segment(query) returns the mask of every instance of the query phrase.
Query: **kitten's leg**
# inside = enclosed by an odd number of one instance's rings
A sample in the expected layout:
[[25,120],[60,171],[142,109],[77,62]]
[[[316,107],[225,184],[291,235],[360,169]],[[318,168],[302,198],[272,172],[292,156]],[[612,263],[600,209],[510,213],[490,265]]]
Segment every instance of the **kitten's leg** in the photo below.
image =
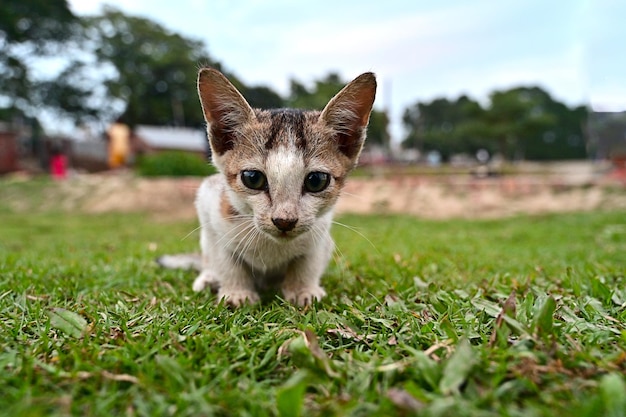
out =
[[332,255],[333,243],[329,234],[326,239],[322,239],[319,245],[315,247],[312,253],[306,256],[294,260],[289,266],[284,280],[281,287],[284,298],[291,303],[302,306],[310,305],[316,300],[320,300],[327,294],[320,285],[320,280]]
[[212,245],[209,236],[209,231],[202,229],[201,234],[202,262],[202,271],[195,280],[192,287],[194,291],[201,291],[208,287],[218,291],[218,300],[224,299],[227,304],[237,307],[247,302],[251,304],[258,302],[260,298],[255,289],[248,272],[243,266],[234,262],[231,254],[221,248]]
[[214,291],[218,290],[220,284],[219,279],[212,269],[213,265],[212,258],[212,246],[210,237],[210,233],[207,227],[202,227],[200,234],[200,244],[202,253],[201,260],[201,266],[200,273],[193,283],[192,289],[197,292],[204,290],[205,288],[209,288]]
[[253,304],[259,302],[260,298],[254,287],[254,284],[247,270],[242,265],[236,264],[228,257],[222,261],[219,273],[222,278],[218,294],[218,299],[223,300],[228,304],[235,307],[241,306],[246,303]]
[[212,291],[217,291],[220,286],[220,282],[211,270],[207,269],[203,269],[201,273],[197,276],[192,285],[192,291],[199,292],[209,287]]

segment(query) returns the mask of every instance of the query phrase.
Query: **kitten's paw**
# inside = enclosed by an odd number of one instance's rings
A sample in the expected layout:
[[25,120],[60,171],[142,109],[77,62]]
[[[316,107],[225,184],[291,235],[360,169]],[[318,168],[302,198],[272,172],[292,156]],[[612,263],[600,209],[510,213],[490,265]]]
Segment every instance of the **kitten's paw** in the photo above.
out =
[[319,286],[310,286],[312,287],[296,288],[297,289],[283,287],[282,290],[285,299],[289,302],[296,305],[301,306],[306,306],[312,304],[316,300],[321,300],[326,294],[323,288]]
[[255,291],[243,289],[231,290],[220,289],[218,293],[218,299],[220,300],[224,299],[225,303],[233,307],[237,307],[241,306],[245,304],[254,304],[260,301],[260,297]]
[[212,290],[218,290],[220,283],[216,278],[211,271],[205,271],[207,270],[201,272],[199,276],[194,280],[192,287],[193,291],[199,292],[209,287]]

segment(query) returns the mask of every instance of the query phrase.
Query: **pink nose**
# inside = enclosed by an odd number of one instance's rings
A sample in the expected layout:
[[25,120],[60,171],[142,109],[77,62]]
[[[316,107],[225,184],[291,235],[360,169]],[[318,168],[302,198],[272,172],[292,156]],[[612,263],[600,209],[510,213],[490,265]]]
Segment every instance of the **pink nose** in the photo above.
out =
[[283,232],[287,232],[293,230],[295,227],[298,220],[299,219],[288,219],[276,218],[272,218],[273,223],[279,230]]

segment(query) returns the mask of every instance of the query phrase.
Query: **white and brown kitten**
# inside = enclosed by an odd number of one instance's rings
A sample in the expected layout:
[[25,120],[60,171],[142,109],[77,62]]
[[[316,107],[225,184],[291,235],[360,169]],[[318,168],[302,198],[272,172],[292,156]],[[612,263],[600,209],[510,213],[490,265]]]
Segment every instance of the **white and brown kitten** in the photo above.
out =
[[[235,87],[217,69],[205,68],[199,71],[198,87],[201,104],[207,124],[213,162],[220,172],[207,178],[198,189],[196,204],[201,229],[200,242],[202,252],[199,275],[192,284],[197,292],[209,287],[218,291],[218,298],[234,306],[259,301],[258,290],[269,285],[278,286],[287,301],[305,306],[326,295],[319,281],[335,248],[330,233],[334,206],[349,173],[356,165],[366,134],[366,129],[375,96],[376,82],[374,74],[365,72],[344,87],[321,112],[289,109],[263,110],[252,109]],[[175,257],[161,257],[160,264],[167,266],[193,266],[193,260]]]

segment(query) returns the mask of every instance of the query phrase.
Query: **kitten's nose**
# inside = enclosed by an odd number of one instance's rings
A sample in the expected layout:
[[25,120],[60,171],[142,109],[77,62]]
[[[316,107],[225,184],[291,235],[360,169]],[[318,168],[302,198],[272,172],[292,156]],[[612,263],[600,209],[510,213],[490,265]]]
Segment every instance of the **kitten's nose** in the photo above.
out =
[[286,232],[290,231],[294,229],[298,219],[290,219],[276,218],[272,218],[272,221],[275,226],[280,230],[284,232]]

